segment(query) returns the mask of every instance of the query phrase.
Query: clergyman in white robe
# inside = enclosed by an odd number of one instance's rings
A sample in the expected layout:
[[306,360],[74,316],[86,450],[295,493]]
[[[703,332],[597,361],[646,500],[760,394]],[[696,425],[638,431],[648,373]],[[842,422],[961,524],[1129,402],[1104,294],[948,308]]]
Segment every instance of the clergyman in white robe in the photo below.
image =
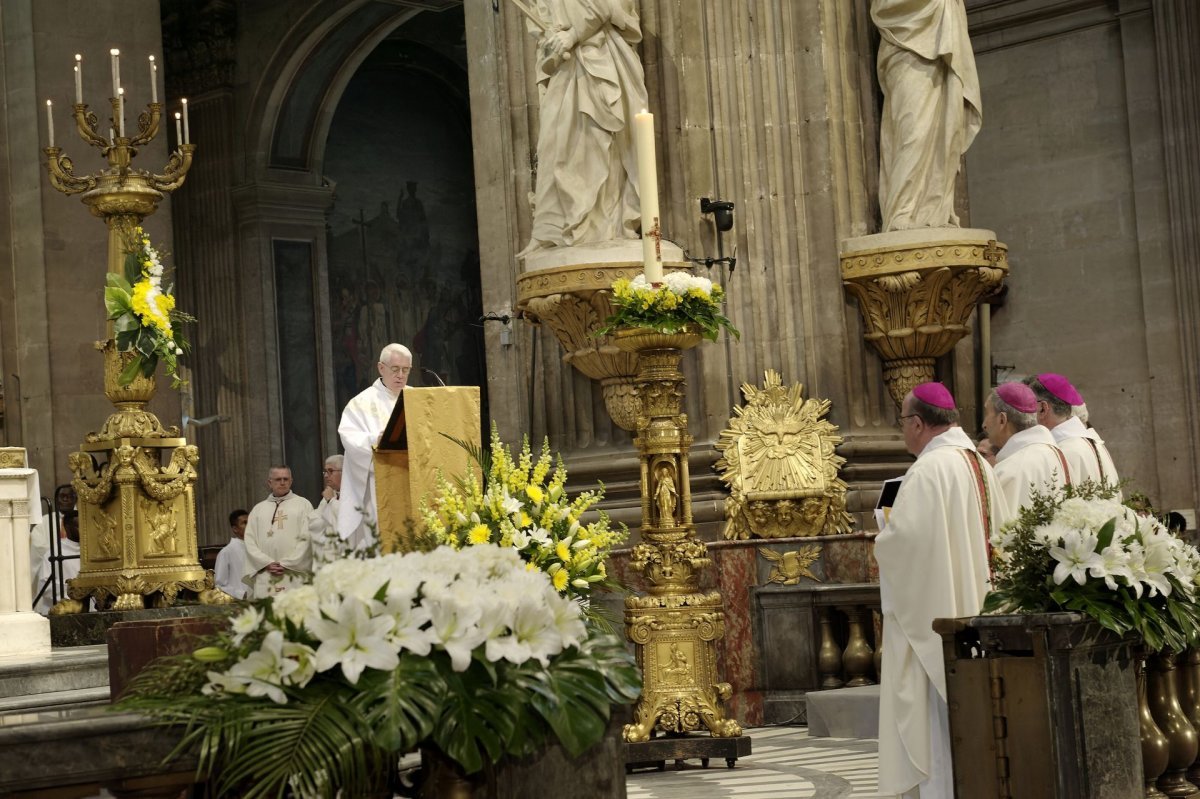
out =
[[879,565],[884,649],[881,684],[879,766],[880,794],[949,799],[954,797],[942,640],[932,629],[933,619],[977,616],[989,587],[988,538],[1004,507],[991,467],[977,454],[970,438],[956,425],[930,440],[906,474],[886,526],[875,541],[875,555]]
[[1034,425],[1011,436],[997,454],[994,471],[1005,500],[1006,516],[1001,523],[1017,518],[1021,508],[1027,506],[1033,493],[1060,489],[1069,483],[1069,470],[1065,455],[1056,447],[1052,433],[1041,425]]
[[1073,484],[1089,480],[1115,485],[1120,481],[1114,462],[1103,441],[1093,429],[1087,428],[1079,418],[1071,417],[1052,428],[1050,432],[1066,458]]
[[340,537],[357,548],[365,545],[371,537],[369,527],[377,524],[378,517],[375,490],[374,450],[394,409],[396,401],[406,385],[412,362],[411,352],[405,347],[394,343],[384,348],[377,365],[379,377],[373,384],[350,400],[343,411],[338,429],[344,452],[336,530]]
[[[289,491],[285,496],[271,496],[256,505],[250,512],[245,535],[245,582],[249,589],[247,596],[256,599],[268,597],[306,582],[311,574],[311,551],[308,532],[308,521],[313,509],[310,501]],[[274,562],[283,567],[282,573],[275,574],[268,568]]]

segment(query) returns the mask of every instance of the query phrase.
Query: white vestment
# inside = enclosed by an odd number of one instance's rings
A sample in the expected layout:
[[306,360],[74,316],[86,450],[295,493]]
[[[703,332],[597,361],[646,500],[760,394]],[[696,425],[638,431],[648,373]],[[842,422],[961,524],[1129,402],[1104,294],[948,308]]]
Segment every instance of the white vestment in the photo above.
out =
[[214,570],[214,579],[217,588],[235,599],[242,599],[246,597],[247,591],[247,586],[243,579],[245,572],[245,557],[246,549],[244,540],[234,537],[218,553]]
[[1103,441],[1094,430],[1087,428],[1077,417],[1072,417],[1066,421],[1060,423],[1051,430],[1052,435],[1067,460],[1072,483],[1079,484],[1086,480],[1093,480],[1115,486],[1120,480],[1114,463]]
[[339,558],[342,549],[341,540],[336,531],[341,501],[336,497],[332,500],[323,498],[309,518],[309,533],[312,549],[312,566],[314,573],[322,566]]
[[1040,424],[1015,433],[1005,444],[997,454],[994,471],[1005,500],[1006,514],[1001,523],[1016,519],[1022,507],[1028,505],[1032,493],[1063,488],[1069,480],[1069,472],[1065,456],[1056,448],[1051,431]]
[[987,542],[1005,508],[991,468],[975,451],[972,440],[957,426],[931,440],[905,475],[886,526],[876,539],[875,554],[879,567],[884,651],[881,684],[879,743],[879,790],[882,795],[899,795],[919,787],[920,798],[953,799],[953,780],[946,712],[946,688],[941,637],[932,631],[933,619],[977,616],[989,587]]
[[394,408],[398,395],[392,394],[384,385],[381,379],[377,379],[373,384],[349,401],[341,416],[338,432],[345,451],[338,513],[337,532],[344,539],[352,539],[357,547],[369,538],[368,525],[376,524],[377,512],[374,485],[374,450]]
[[[68,580],[78,577],[80,570],[80,550],[79,543],[64,537],[61,541],[61,554],[65,559],[60,562],[62,582],[57,596],[60,601],[64,598]],[[51,551],[45,551],[36,573],[36,578],[35,582],[39,589],[52,576]],[[53,590],[48,586],[35,605],[34,610],[43,615],[47,615],[54,604],[53,599]]]
[[[304,583],[310,575],[311,553],[308,531],[308,519],[313,510],[311,503],[306,499],[290,492],[285,497],[277,498],[272,496],[257,504],[250,512],[245,534],[245,572],[244,581],[249,587],[247,598],[263,598]],[[280,575],[272,575],[266,567],[273,562],[279,563],[286,571]]]

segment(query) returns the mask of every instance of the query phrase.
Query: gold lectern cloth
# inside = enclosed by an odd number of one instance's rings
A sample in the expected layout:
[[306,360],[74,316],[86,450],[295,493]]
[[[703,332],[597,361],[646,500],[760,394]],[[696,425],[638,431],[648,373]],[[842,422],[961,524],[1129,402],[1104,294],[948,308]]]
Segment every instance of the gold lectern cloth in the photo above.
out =
[[479,469],[466,450],[446,436],[481,447],[480,389],[471,385],[405,389],[404,396],[408,450],[376,450],[375,455],[375,472],[379,533],[383,552],[410,551],[413,547],[413,538],[421,526],[419,510],[422,498],[433,495],[437,488],[438,470],[450,481],[471,469],[479,476]]

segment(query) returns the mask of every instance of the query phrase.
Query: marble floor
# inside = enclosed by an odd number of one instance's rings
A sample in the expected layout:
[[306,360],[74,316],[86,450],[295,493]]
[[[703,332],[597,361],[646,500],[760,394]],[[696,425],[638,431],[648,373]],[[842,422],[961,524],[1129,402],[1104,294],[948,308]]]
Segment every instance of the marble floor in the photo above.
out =
[[664,771],[638,771],[627,778],[628,799],[877,799],[877,742],[873,740],[808,737],[806,727],[769,727],[748,730],[753,742],[753,755],[739,760],[734,770],[714,763],[706,770],[697,761],[691,761],[679,772],[670,766]]

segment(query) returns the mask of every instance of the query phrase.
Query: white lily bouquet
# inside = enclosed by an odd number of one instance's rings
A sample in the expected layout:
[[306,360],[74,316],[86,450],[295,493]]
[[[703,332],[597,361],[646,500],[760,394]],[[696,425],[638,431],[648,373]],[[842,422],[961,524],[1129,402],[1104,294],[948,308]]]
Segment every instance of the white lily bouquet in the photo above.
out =
[[310,797],[363,796],[385,788],[399,755],[421,746],[436,748],[470,774],[504,757],[532,754],[551,734],[576,756],[602,738],[612,705],[633,702],[640,692],[640,674],[621,640],[587,627],[580,603],[558,593],[544,572],[530,570],[512,547],[476,546],[336,562],[319,569],[313,583],[254,603],[232,619],[231,630],[204,642],[194,653],[160,660],[136,679],[120,706],[185,729],[177,754],[198,744],[200,767],[214,781],[216,792],[249,797],[292,794]]
[[1200,579],[1200,551],[1175,537],[1154,517],[1140,515],[1116,500],[1117,487],[1087,482],[1061,490],[1035,494],[1016,520],[1007,524],[993,538],[993,590],[985,600],[983,611],[1032,613],[1065,610],[1082,612],[1120,636],[1135,630],[1149,649],[1181,651],[1200,638],[1200,606],[1196,602]]

